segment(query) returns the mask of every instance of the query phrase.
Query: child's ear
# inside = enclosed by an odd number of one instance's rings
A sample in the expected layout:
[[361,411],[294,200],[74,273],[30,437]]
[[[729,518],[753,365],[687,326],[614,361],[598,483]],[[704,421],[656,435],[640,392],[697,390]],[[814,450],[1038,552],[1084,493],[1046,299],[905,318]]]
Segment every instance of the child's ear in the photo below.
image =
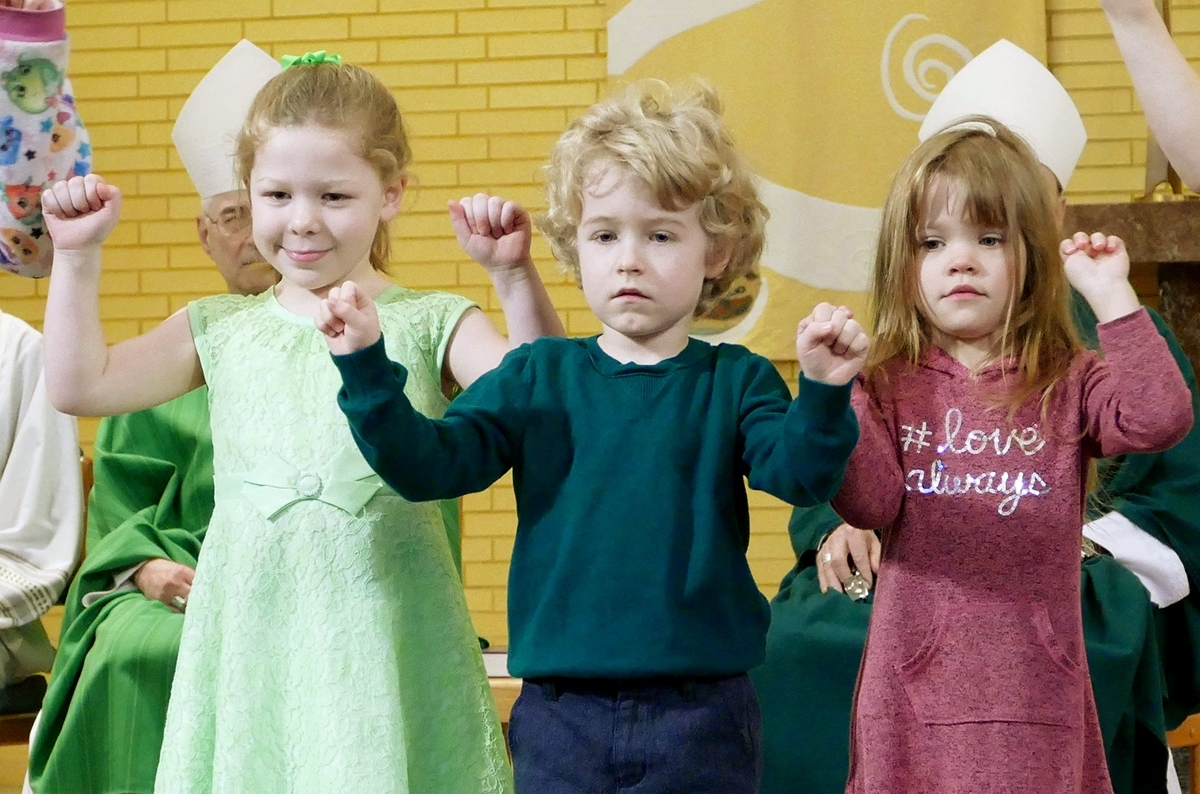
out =
[[381,210],[381,221],[385,223],[390,222],[399,212],[408,181],[407,174],[403,174],[388,184],[384,184],[383,203]]
[[710,280],[718,277],[723,274],[729,264],[731,253],[728,245],[718,245],[713,247],[708,256],[708,261],[705,268],[705,279]]

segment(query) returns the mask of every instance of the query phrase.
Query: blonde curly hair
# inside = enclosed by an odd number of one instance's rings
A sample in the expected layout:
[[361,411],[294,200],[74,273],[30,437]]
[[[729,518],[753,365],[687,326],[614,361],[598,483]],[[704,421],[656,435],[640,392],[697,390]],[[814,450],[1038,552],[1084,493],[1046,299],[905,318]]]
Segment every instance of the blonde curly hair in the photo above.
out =
[[710,241],[710,257],[729,257],[723,273],[705,282],[695,314],[702,315],[737,279],[751,270],[761,256],[769,212],[759,197],[752,171],[736,148],[722,116],[722,105],[714,88],[700,81],[674,87],[658,80],[643,80],[596,104],[569,125],[554,148],[545,170],[548,211],[536,220],[563,269],[579,283],[580,277],[577,235],[585,190],[602,178],[609,168],[622,169],[645,183],[665,209],[676,210],[699,204],[699,220]]

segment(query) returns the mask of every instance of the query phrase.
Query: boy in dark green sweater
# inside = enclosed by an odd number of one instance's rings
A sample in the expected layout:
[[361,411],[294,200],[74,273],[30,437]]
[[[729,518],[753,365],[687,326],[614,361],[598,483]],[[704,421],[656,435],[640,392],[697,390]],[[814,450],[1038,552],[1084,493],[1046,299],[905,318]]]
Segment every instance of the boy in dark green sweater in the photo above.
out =
[[796,400],[769,361],[737,345],[708,345],[687,336],[693,319],[754,263],[762,250],[766,210],[721,118],[719,101],[711,90],[672,91],[659,83],[643,83],[593,107],[563,133],[547,169],[549,210],[540,223],[560,261],[576,276],[604,331],[587,339],[545,339],[521,347],[459,397],[439,422],[415,413],[403,392],[407,372],[387,357],[372,304],[351,282],[330,291],[319,319],[345,383],[338,398],[366,460],[398,494],[413,500],[443,499],[485,489],[512,467],[519,519],[509,581],[510,671],[526,681],[511,718],[510,736],[518,793],[593,794],[633,786],[640,792],[753,794],[762,772],[758,702],[746,672],[762,662],[769,611],[746,562],[749,526],[745,481],[797,506],[818,503],[836,493],[858,429],[848,402],[850,383],[864,361],[868,339],[848,311],[823,304],[799,326],[796,347],[804,374]]

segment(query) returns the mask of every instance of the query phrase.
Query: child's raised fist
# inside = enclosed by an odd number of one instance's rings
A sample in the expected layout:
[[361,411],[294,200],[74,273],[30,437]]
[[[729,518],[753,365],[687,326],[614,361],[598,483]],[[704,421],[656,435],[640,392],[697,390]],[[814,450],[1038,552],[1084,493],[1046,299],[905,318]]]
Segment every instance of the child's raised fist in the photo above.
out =
[[339,287],[331,288],[326,298],[322,300],[315,322],[324,335],[331,352],[336,355],[345,355],[367,347],[378,341],[381,335],[379,319],[374,301],[354,281],[346,281]]
[[451,220],[459,245],[468,255],[490,272],[527,266],[531,261],[532,222],[528,212],[519,203],[483,193],[447,203]]
[[869,345],[869,338],[848,307],[835,307],[827,303],[821,303],[816,306],[811,314],[798,324],[796,345],[798,358],[806,378],[831,385],[844,385],[855,377],[865,363]]
[[99,247],[115,226],[120,215],[121,195],[119,190],[94,173],[83,177],[72,177],[68,180],[57,182],[42,192],[41,199],[47,230],[57,251],[61,252]]

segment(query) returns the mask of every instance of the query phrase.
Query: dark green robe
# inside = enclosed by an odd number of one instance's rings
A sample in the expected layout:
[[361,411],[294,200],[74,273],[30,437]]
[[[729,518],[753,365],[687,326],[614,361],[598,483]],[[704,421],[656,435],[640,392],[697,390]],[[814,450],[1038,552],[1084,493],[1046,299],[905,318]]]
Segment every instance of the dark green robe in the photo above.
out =
[[152,793],[183,617],[134,589],[109,594],[84,608],[83,596],[111,588],[114,576],[148,559],[166,558],[194,568],[213,507],[212,451],[206,389],[199,389],[157,408],[102,421],[94,447],[95,484],[90,497],[86,558],[68,593],[60,645],[30,756],[30,779],[36,794]]
[[[1156,609],[1138,578],[1109,557],[1092,558],[1082,565],[1082,611],[1089,668],[1115,794],[1157,794],[1165,791],[1166,731],[1200,708],[1200,466],[1200,422],[1179,445],[1163,453],[1126,456],[1100,464],[1101,487],[1089,504],[1088,520],[1115,510],[1176,551],[1187,569],[1192,594],[1172,606]],[[820,594],[815,567],[816,547],[823,535],[843,522],[829,506],[796,509],[788,528],[798,561],[773,600],[765,663],[752,673],[763,711],[764,771],[761,794],[844,794],[848,768],[850,712],[871,606],[838,593]],[[1193,392],[1194,410],[1200,418],[1194,371],[1162,319],[1151,312]],[[1081,301],[1075,301],[1076,322],[1089,346],[1095,346],[1095,318]]]

